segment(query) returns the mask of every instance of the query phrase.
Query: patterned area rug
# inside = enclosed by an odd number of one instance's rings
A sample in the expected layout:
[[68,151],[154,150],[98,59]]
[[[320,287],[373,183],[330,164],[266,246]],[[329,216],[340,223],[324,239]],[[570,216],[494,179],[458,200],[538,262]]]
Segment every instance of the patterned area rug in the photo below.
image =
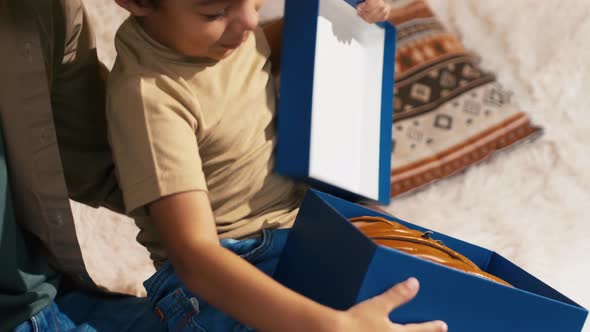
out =
[[486,160],[495,153],[522,141],[530,141],[542,133],[541,129],[532,124],[526,113],[520,108],[511,91],[503,87],[492,72],[483,69],[476,54],[465,49],[457,36],[444,26],[423,0],[404,1],[403,7],[396,7],[391,20],[398,30],[394,102],[394,116],[391,183],[392,197],[413,192],[439,180],[461,172],[475,164]]

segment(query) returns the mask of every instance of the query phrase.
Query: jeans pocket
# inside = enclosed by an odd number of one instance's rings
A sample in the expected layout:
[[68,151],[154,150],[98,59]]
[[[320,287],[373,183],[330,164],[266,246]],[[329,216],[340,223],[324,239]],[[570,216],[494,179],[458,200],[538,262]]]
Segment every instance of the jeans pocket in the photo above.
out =
[[204,328],[198,324],[196,319],[199,313],[199,305],[197,299],[193,297],[188,297],[182,288],[178,288],[163,298],[156,304],[156,308],[162,315],[167,327],[168,331],[173,332],[190,332],[194,331],[199,332],[207,332]]
[[272,242],[272,232],[267,230],[263,230],[261,237],[256,239],[236,240],[228,240],[222,241],[222,245],[226,248],[232,251],[238,255],[252,264],[256,265],[257,261],[263,259],[267,251]]

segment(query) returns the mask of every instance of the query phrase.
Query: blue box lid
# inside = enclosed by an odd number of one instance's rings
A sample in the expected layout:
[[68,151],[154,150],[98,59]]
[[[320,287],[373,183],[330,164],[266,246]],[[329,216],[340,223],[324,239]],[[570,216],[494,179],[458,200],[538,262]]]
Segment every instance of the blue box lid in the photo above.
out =
[[285,6],[280,94],[278,108],[278,133],[276,170],[279,174],[303,180],[323,190],[350,200],[366,199],[386,204],[390,202],[390,183],[393,111],[393,96],[396,32],[391,24],[369,24],[359,17],[354,6],[359,1],[347,0],[287,0]]

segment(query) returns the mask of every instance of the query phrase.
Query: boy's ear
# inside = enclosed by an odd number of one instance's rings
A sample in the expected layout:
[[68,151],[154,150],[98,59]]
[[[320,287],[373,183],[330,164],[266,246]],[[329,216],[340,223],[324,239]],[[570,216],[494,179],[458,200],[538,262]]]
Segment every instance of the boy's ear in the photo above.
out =
[[136,16],[146,16],[150,14],[154,9],[154,8],[148,5],[144,5],[141,0],[115,0],[116,3],[123,8],[130,12],[131,15]]

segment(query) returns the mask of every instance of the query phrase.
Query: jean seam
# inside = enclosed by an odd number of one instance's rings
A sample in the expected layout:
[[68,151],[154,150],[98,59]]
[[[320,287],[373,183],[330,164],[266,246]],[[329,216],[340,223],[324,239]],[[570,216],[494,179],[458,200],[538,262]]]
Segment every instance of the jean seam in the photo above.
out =
[[190,322],[190,325],[196,329],[200,332],[207,332],[207,330],[199,324],[196,321],[196,316],[198,315],[193,315],[193,316]]
[[[178,322],[181,322],[182,326],[189,326],[197,328],[200,331],[206,332],[206,330],[196,323],[195,319],[198,313],[189,301],[187,294],[181,288],[177,288],[173,293],[173,298],[170,300],[174,303],[165,314],[165,320],[169,322],[174,316],[179,315]],[[186,313],[182,313],[184,308],[191,308]]]
[[53,320],[54,328],[55,332],[61,332],[61,327],[55,315],[55,311],[53,307],[50,307],[49,309],[51,316],[52,322]]
[[[197,309],[191,302],[191,298],[189,298],[190,293],[186,298],[189,303],[193,309],[190,314],[186,315],[186,319],[190,319],[189,325],[197,330],[197,331],[202,332],[206,332],[208,331],[197,322],[197,318],[200,314],[200,307],[198,311]],[[200,304],[196,297],[191,297],[194,298],[197,303],[198,307]]]
[[147,280],[147,285],[144,285],[144,286],[146,290],[147,291],[153,288],[153,287],[160,288],[158,287],[161,282],[159,280],[159,272],[166,268],[166,266],[163,266],[155,272],[155,273],[152,277]]
[[[183,308],[183,304],[182,300],[183,296],[186,297],[183,290],[181,288],[177,288],[170,294],[174,297],[170,300],[174,303],[167,309],[169,310],[164,310],[159,304],[161,300],[155,305],[163,314],[165,320],[169,320],[172,317],[182,312]],[[163,300],[166,296],[161,299]]]
[[[176,315],[182,311],[182,306],[177,299],[176,296],[175,296],[173,300],[174,304],[165,311],[163,311],[165,316],[167,316],[166,318],[175,316]],[[160,310],[162,311],[162,309],[160,306]],[[176,292],[176,291],[177,290],[173,291]]]
[[192,325],[196,325],[198,326],[193,318],[196,318],[196,315],[194,310],[187,313],[182,316],[183,324],[183,325],[188,326]]
[[165,273],[165,271],[163,271],[168,269],[168,264],[159,269],[155,274],[153,279],[149,278],[153,280],[148,280],[148,285],[144,288],[146,288],[146,290],[154,289],[155,287],[155,290],[159,291],[161,286],[164,282],[166,278],[165,278],[160,275]]
[[[182,288],[178,288],[175,292],[174,296],[175,308],[177,308],[176,312],[180,312],[182,315],[182,312],[188,299],[186,294]],[[186,317],[186,316],[191,314],[194,312],[194,308],[193,308],[186,314],[182,316]]]
[[263,230],[263,235],[262,243],[251,251],[243,255],[241,255],[242,258],[248,260],[252,260],[260,255],[260,253],[267,249],[271,244],[273,235],[271,231],[265,230]]
[[39,329],[37,321],[34,315],[30,320],[31,322],[33,332],[39,332]]
[[[162,286],[167,280],[171,278],[174,273],[165,273],[171,268],[171,264],[168,262],[156,272],[154,276],[154,280],[146,286],[144,286],[148,294],[150,300],[155,306],[159,302],[157,296],[161,291]],[[164,298],[165,296],[160,297]]]

